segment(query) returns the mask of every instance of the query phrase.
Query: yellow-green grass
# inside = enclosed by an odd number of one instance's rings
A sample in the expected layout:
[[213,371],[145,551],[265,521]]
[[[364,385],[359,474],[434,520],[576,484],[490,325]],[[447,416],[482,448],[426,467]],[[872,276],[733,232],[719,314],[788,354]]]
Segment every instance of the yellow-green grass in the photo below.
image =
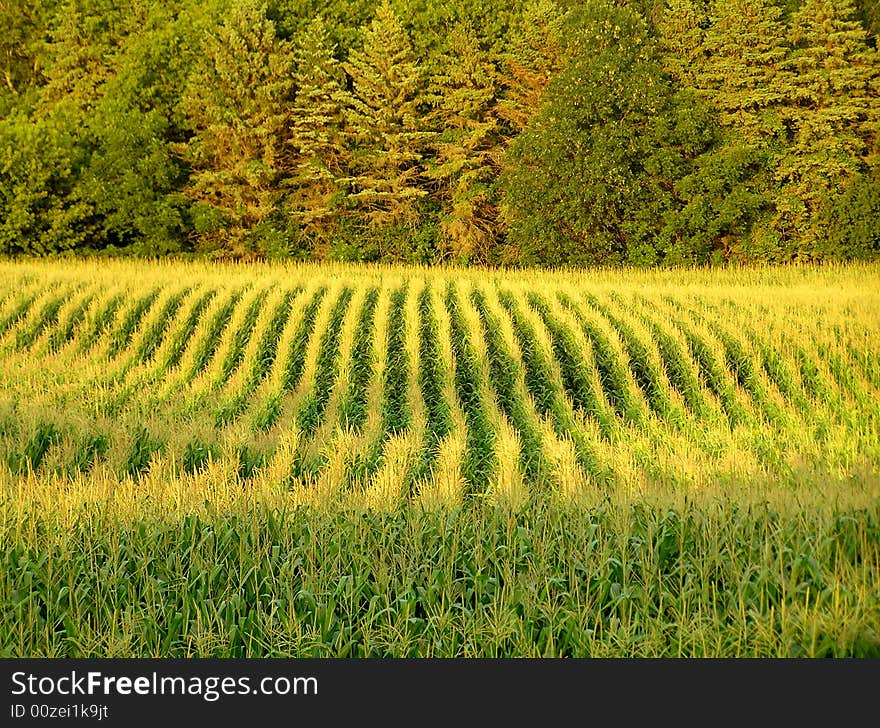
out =
[[2,654],[29,655],[388,655],[857,655],[880,654],[880,265],[692,270],[507,271],[383,266],[105,261],[0,262],[0,487]]

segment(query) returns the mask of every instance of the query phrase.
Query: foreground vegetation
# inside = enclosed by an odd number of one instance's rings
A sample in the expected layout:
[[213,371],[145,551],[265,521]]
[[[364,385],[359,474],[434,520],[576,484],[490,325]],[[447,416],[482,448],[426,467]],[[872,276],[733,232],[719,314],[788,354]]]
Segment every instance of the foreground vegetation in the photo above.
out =
[[793,656],[880,657],[880,509],[875,501],[870,507],[808,510],[765,503],[745,504],[731,497],[701,503],[601,505],[585,509],[548,509],[536,504],[518,513],[490,508],[429,512],[411,510],[358,516],[265,508],[122,522],[102,509],[83,510],[72,523],[63,524],[37,512],[13,521],[6,512],[0,535],[2,618],[0,649],[3,655],[92,656]]
[[0,650],[7,655],[880,655],[880,313],[877,265],[655,272],[536,272],[296,265],[133,264],[112,262],[0,263]]

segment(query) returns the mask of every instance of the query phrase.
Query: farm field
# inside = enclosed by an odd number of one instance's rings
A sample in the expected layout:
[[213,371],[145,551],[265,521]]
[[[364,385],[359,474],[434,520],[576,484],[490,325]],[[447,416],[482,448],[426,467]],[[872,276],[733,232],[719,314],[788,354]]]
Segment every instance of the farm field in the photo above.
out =
[[661,271],[522,272],[331,265],[56,261],[0,263],[0,654],[22,656],[467,656],[544,655],[880,656],[880,265]]

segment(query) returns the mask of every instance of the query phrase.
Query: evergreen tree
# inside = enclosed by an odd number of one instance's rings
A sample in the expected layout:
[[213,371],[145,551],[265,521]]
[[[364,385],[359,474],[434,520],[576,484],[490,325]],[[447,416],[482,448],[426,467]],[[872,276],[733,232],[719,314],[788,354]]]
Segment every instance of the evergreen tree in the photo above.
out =
[[[729,33],[739,34],[742,29],[737,23],[737,6],[718,0],[667,0],[657,22],[659,45],[663,55],[663,66],[681,86],[680,98],[692,92],[700,98],[681,104],[681,111],[695,120],[708,108],[719,108],[718,117],[695,126],[712,134],[699,149],[683,150],[693,162],[690,170],[674,185],[677,202],[665,216],[659,242],[669,262],[700,263],[746,257],[741,241],[750,239],[756,227],[770,216],[775,184],[771,169],[780,144],[785,144],[785,127],[778,111],[788,103],[781,79],[774,98],[761,98],[767,78],[774,78],[775,62],[784,59],[786,50],[774,36],[774,13],[759,2],[742,7],[752,16],[763,18],[761,27],[753,28],[749,37],[728,37]],[[755,74],[729,83],[724,74],[740,74],[743,55],[761,63],[752,70]]]
[[[203,61],[192,76],[183,103],[194,137],[178,147],[193,170],[186,192],[189,198],[217,212],[203,216],[215,229],[205,231],[205,238],[213,248],[219,245],[237,256],[254,251],[247,234],[272,215],[281,196],[281,183],[289,156],[286,148],[290,123],[290,104],[293,94],[293,54],[288,44],[277,37],[273,23],[267,19],[265,5],[257,0],[236,0],[226,20],[206,42]],[[225,228],[216,224],[216,213],[225,220]],[[196,222],[207,227],[201,218]]]
[[847,181],[864,170],[864,159],[880,126],[880,105],[875,86],[880,75],[880,61],[876,51],[868,46],[865,32],[856,17],[853,0],[806,0],[794,17],[790,34],[793,50],[790,62],[796,87],[796,112],[793,116],[793,138],[776,171],[783,187],[776,224],[789,238],[795,239],[800,257],[814,257],[820,254],[815,247],[822,244],[819,209],[825,201],[839,194]]
[[704,82],[702,75],[705,70],[705,29],[708,24],[705,0],[668,0],[659,15],[657,27],[660,48],[664,55],[663,64],[665,70],[677,81],[687,88],[699,89]]
[[345,68],[351,78],[353,90],[348,115],[348,129],[354,148],[350,166],[351,174],[346,180],[351,186],[350,201],[377,228],[415,219],[418,201],[427,194],[423,180],[424,156],[432,137],[426,121],[425,78],[405,29],[387,1],[377,8],[376,17],[364,32],[363,48],[352,53]]
[[[704,14],[702,0],[670,0],[659,26],[665,63],[679,81],[717,109],[719,121],[726,131],[712,151],[696,163],[701,171],[681,183],[681,192],[691,200],[666,223],[674,227],[691,216],[685,226],[696,241],[708,235],[714,249],[726,258],[778,259],[785,256],[785,236],[773,226],[773,204],[780,195],[774,171],[789,145],[795,112],[795,79],[789,65],[790,46],[786,36],[782,8],[772,0],[710,0]],[[693,234],[694,221],[703,232]],[[716,224],[711,223],[709,215],[716,214]],[[711,172],[723,176],[712,180]]]
[[114,76],[113,60],[125,35],[126,11],[110,0],[67,0],[58,13],[55,26],[50,31],[50,41],[47,52],[48,59],[45,71],[46,82],[41,91],[40,105],[42,113],[49,113],[59,104],[63,103],[87,112],[93,109],[102,96],[104,83]]
[[499,82],[496,67],[484,54],[472,29],[463,23],[453,29],[437,64],[438,71],[431,80],[431,94],[436,107],[435,115],[440,132],[435,141],[435,164],[428,174],[440,184],[439,194],[443,201],[442,223],[443,239],[441,246],[444,253],[458,260],[487,262],[498,233],[497,207],[494,203],[492,187],[498,172],[504,139],[494,109]]
[[859,15],[866,30],[873,47],[878,48],[877,39],[880,34],[880,4],[875,0],[858,0]]
[[343,134],[343,114],[347,98],[342,85],[343,75],[342,67],[334,55],[335,50],[323,19],[318,15],[299,35],[295,50],[296,71],[294,76],[296,91],[290,130],[290,151],[292,158],[289,178],[285,184],[291,188],[289,201],[291,210],[299,224],[302,234],[310,238],[324,240],[331,226],[332,198],[336,190],[336,182],[343,174],[346,161]]
[[736,129],[744,141],[760,146],[785,140],[792,84],[791,74],[786,70],[788,47],[781,9],[769,0],[713,0],[710,6],[710,24],[705,33],[704,42],[706,62],[694,86],[719,109],[721,123]]
[[498,116],[508,123],[515,133],[524,129],[541,105],[545,90],[554,77],[564,67],[564,56],[562,48],[562,33],[564,14],[553,0],[530,0],[516,19],[510,33],[509,47],[504,59],[505,72],[503,77],[504,95],[497,108]]
[[0,116],[4,116],[7,109],[15,106],[23,110],[31,104],[22,97],[41,81],[41,73],[44,60],[44,41],[55,4],[52,0],[0,0],[0,55]]
[[448,36],[457,26],[462,25],[479,30],[481,45],[492,54],[500,54],[509,48],[509,41],[514,20],[521,12],[525,0],[427,0],[420,0],[415,3],[410,0],[393,0],[393,6],[400,15],[406,14],[414,45],[420,57],[428,57],[443,49],[447,44]]

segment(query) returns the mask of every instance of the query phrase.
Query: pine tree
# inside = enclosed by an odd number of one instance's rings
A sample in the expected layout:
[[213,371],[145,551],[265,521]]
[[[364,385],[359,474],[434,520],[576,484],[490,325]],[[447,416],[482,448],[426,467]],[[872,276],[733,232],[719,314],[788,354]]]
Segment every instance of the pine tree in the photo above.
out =
[[513,132],[519,132],[527,126],[530,120],[540,107],[547,86],[563,67],[562,34],[564,14],[553,0],[531,0],[523,9],[511,30],[510,48],[505,58],[504,95],[497,108],[498,115],[509,124]]
[[113,56],[117,49],[120,32],[114,27],[120,20],[120,10],[104,0],[94,0],[88,3],[81,0],[67,0],[58,16],[60,20],[50,33],[51,40],[48,46],[49,61],[44,72],[46,81],[40,92],[40,113],[50,113],[61,102],[86,112],[92,110],[101,97],[104,84],[113,76]]
[[877,48],[877,38],[880,33],[880,4],[875,0],[858,0],[859,15],[872,43],[873,47]]
[[796,86],[797,109],[793,119],[793,139],[777,170],[777,177],[784,186],[777,225],[790,235],[797,237],[801,256],[815,256],[815,246],[820,245],[819,210],[825,200],[839,194],[849,180],[864,170],[864,161],[880,123],[880,104],[874,87],[880,74],[877,52],[868,46],[865,31],[855,16],[853,0],[806,0],[793,19],[790,35],[793,51],[790,62]]
[[660,48],[664,55],[664,68],[679,82],[686,87],[693,89],[699,88],[702,82],[700,77],[705,67],[705,28],[708,24],[705,0],[668,0],[658,20],[657,27]]
[[332,224],[332,198],[336,190],[338,180],[343,174],[346,161],[343,134],[343,114],[347,98],[342,85],[343,73],[341,65],[334,55],[335,50],[323,19],[318,15],[299,35],[294,53],[296,68],[294,78],[297,89],[292,114],[289,145],[291,156],[290,178],[285,183],[291,188],[290,205],[303,234],[314,241],[325,239]]
[[352,174],[345,180],[351,185],[350,200],[365,215],[373,227],[380,227],[414,219],[418,201],[427,194],[423,181],[424,156],[432,136],[425,119],[425,79],[409,38],[399,18],[387,1],[380,5],[370,26],[365,30],[363,48],[352,53],[345,68],[351,78],[353,90],[348,115],[348,128],[354,147],[350,168]]
[[710,7],[710,25],[705,33],[704,46],[707,60],[695,87],[719,109],[721,123],[736,129],[746,142],[762,146],[785,139],[787,131],[786,123],[791,96],[791,76],[786,69],[786,60],[789,52],[781,9],[770,0],[714,0]]
[[504,140],[494,109],[499,82],[496,67],[484,54],[472,29],[459,23],[448,36],[447,43],[436,64],[437,70],[431,81],[432,99],[436,107],[435,118],[441,131],[435,142],[435,165],[427,174],[440,183],[440,196],[443,201],[443,215],[441,224],[444,236],[442,246],[445,253],[458,260],[487,262],[498,232],[497,209],[492,198],[492,185],[498,173]]
[[290,101],[293,95],[292,52],[288,44],[276,37],[273,23],[266,18],[265,5],[257,0],[237,0],[227,19],[207,41],[202,64],[192,76],[183,104],[195,136],[180,148],[192,168],[192,174],[185,192],[189,198],[216,210],[226,218],[229,227],[205,236],[209,243],[223,247],[230,253],[241,255],[247,252],[246,234],[272,214],[281,195],[280,183],[286,172]]
[[[42,37],[53,9],[53,2],[49,0],[37,0],[19,1],[0,0],[0,27],[3,31],[0,35],[0,116],[4,116],[4,108],[9,102],[20,103],[22,94],[39,81],[44,52],[42,48]],[[4,96],[11,97],[4,103]]]

